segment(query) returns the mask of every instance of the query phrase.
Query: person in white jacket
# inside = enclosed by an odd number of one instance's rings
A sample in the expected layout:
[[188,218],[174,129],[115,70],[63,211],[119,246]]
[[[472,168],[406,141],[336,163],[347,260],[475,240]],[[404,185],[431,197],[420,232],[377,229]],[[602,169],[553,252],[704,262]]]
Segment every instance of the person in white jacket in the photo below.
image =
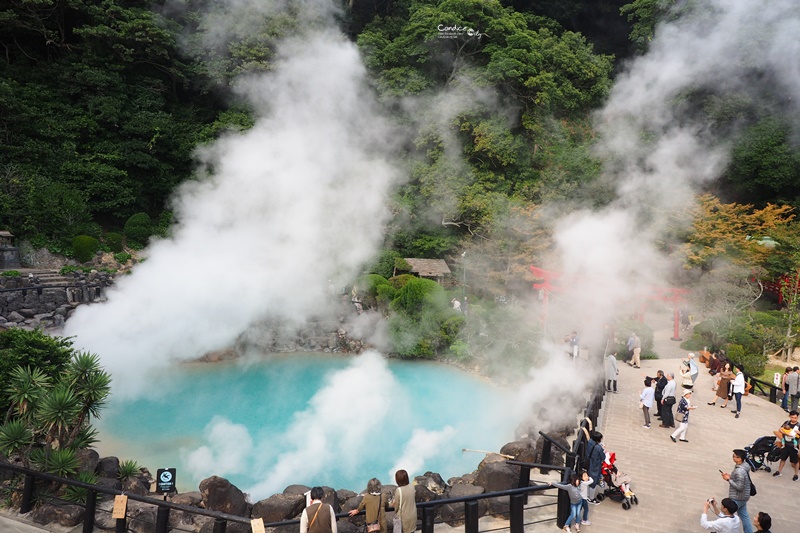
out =
[[736,366],[736,375],[732,385],[732,394],[734,395],[736,402],[736,409],[730,412],[735,413],[735,418],[739,418],[741,411],[741,398],[745,391],[745,380],[742,368],[741,366]]
[[[724,498],[721,502],[721,509],[717,507],[715,499],[710,499],[705,503],[703,513],[701,514],[700,525],[706,530],[723,533],[738,533],[741,524],[741,520],[736,514],[738,507],[736,503],[730,498]],[[713,507],[713,512],[718,515],[718,520],[709,521],[707,516],[710,507]]]

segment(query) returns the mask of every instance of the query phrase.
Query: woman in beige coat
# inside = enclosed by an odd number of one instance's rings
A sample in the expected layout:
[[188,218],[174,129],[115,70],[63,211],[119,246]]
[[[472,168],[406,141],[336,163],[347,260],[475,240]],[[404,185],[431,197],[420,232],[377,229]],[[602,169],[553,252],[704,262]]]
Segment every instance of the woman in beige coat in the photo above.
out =
[[365,521],[367,525],[375,522],[379,522],[380,528],[379,533],[388,533],[386,511],[389,508],[388,499],[381,494],[382,488],[381,482],[377,478],[373,478],[368,482],[366,492],[357,508],[350,511],[348,515],[353,516],[362,510],[365,510]]
[[398,470],[395,475],[395,480],[398,486],[394,494],[393,505],[397,516],[400,516],[402,524],[402,532],[398,531],[392,533],[411,533],[415,531],[417,527],[417,511],[415,499],[415,490],[413,486],[409,484],[409,477],[407,471],[403,470]]

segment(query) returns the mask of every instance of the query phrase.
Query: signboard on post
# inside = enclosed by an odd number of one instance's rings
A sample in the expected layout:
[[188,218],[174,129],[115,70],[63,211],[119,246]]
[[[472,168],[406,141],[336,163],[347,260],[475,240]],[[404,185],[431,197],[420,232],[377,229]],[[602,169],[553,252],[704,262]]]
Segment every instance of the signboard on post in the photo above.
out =
[[176,468],[166,468],[164,469],[158,469],[156,479],[156,493],[161,494],[176,492]]
[[782,375],[783,374],[775,372],[774,375],[773,381],[775,386],[779,388],[782,388]]
[[126,518],[126,512],[128,496],[124,495],[116,495],[115,498],[112,513],[112,518],[117,519],[122,519]]

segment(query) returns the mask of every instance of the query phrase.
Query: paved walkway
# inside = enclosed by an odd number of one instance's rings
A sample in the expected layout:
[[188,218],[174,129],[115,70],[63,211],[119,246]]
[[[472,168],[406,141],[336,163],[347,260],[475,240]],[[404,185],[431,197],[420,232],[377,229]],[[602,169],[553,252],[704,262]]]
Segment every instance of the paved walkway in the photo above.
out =
[[[700,532],[699,519],[705,501],[710,497],[720,500],[728,495],[728,485],[720,476],[719,469],[729,473],[734,465],[731,458],[733,448],[742,448],[764,435],[768,435],[789,417],[780,408],[762,397],[743,396],[742,414],[737,420],[729,410],[736,405],[733,400],[726,409],[706,404],[714,398],[713,379],[702,365],[691,402],[698,408],[690,413],[687,443],[673,443],[669,437],[672,430],[657,427],[657,419],[650,430],[642,428],[643,416],[637,405],[645,375],[655,376],[657,370],[679,374],[680,359],[686,355],[677,342],[669,340],[673,331],[667,327],[668,316],[658,316],[665,327],[655,332],[656,350],[662,359],[642,361],[641,371],[621,363],[619,379],[619,394],[608,394],[599,428],[609,451],[617,452],[619,470],[630,474],[633,480],[632,486],[640,504],[625,512],[619,503],[607,501],[590,509],[590,525],[584,529],[591,532],[633,531],[638,532]],[[787,463],[783,476],[776,478],[762,469],[752,473],[751,477],[759,492],[747,505],[751,516],[760,511],[768,512],[773,519],[773,531],[788,531],[796,529],[797,510],[800,506],[800,481],[792,482],[792,468]]]
[[7,509],[3,509],[0,515],[0,532],[5,533],[48,533],[53,532],[60,533],[64,533],[72,531],[78,531],[77,528],[73,530],[57,526],[48,526],[49,529],[44,529],[31,523],[29,519],[20,516],[16,513]]

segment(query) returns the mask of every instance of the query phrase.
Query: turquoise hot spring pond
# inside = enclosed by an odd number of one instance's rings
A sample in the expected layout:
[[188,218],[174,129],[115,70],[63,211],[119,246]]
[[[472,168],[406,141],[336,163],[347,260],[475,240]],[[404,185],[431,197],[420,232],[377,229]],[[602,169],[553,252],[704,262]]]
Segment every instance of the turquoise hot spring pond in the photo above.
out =
[[137,399],[112,398],[97,422],[101,441],[97,447],[102,456],[114,455],[123,460],[132,459],[154,472],[159,468],[176,467],[179,491],[197,490],[198,482],[211,475],[225,477],[257,501],[292,484],[322,485],[361,491],[372,476],[393,484],[393,467],[406,468],[411,476],[434,470],[445,479],[473,471],[484,455],[461,449],[496,450],[511,439],[520,417],[514,410],[513,394],[480,378],[447,365],[421,361],[387,360],[375,354],[353,357],[324,354],[293,354],[257,358],[242,362],[178,364],[161,370]]

